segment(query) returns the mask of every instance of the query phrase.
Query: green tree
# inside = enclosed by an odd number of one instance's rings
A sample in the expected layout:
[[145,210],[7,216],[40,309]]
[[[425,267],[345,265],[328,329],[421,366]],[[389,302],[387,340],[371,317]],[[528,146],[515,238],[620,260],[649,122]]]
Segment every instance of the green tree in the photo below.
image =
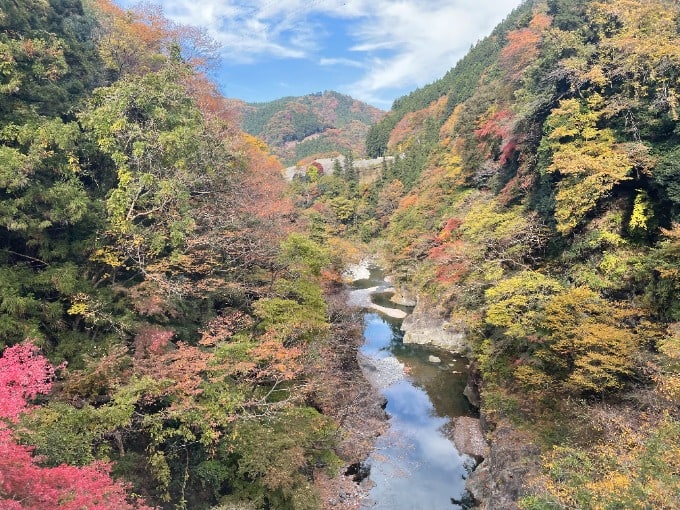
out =
[[105,232],[119,264],[130,264],[136,269],[145,272],[152,263],[162,257],[178,256],[186,246],[187,240],[197,225],[190,208],[193,199],[210,190],[214,193],[224,187],[233,168],[229,157],[221,147],[222,141],[211,133],[204,118],[181,82],[188,70],[182,66],[171,65],[158,72],[126,78],[109,87],[98,89],[80,119],[92,140],[109,159],[117,176],[117,184],[107,197],[108,227]]

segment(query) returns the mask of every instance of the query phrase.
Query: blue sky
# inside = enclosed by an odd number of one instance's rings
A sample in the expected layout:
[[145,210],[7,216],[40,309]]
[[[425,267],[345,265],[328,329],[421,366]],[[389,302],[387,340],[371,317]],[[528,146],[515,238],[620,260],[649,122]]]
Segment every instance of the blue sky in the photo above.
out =
[[[225,96],[252,102],[268,101],[285,96],[295,96],[327,90],[336,90],[388,110],[394,99],[442,76],[468,51],[471,45],[488,34],[522,0],[179,0],[163,0],[154,2],[161,5],[166,16],[177,23],[203,27],[219,45],[221,58],[212,74]],[[135,4],[137,0],[114,0],[125,8]]]

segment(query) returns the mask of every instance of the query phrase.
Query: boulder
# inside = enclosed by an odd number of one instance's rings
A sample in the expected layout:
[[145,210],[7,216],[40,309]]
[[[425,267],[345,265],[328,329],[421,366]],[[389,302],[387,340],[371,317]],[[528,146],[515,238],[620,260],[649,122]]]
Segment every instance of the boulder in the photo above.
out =
[[528,494],[527,481],[535,477],[540,471],[540,449],[537,445],[533,444],[527,434],[513,428],[508,422],[498,424],[490,438],[488,452],[484,460],[472,473],[466,481],[466,488],[472,496],[476,503],[475,508],[482,510],[518,510],[518,502],[520,498]]
[[480,420],[476,418],[467,417],[463,417],[454,418],[453,429],[453,441],[459,452],[473,457],[479,462],[488,455],[488,445],[482,431]]
[[402,323],[401,328],[404,333],[403,343],[431,345],[455,352],[464,353],[469,352],[469,347],[466,342],[465,335],[461,328],[455,326],[443,317],[444,312],[428,300],[420,298],[414,310]]

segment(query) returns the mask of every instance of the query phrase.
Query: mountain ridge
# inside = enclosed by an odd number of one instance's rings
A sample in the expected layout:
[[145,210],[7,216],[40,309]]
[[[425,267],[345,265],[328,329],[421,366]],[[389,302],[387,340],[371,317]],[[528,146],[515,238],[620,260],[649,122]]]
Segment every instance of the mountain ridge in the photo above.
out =
[[276,155],[280,157],[285,164],[293,164],[307,156],[336,154],[350,151],[359,158],[365,154],[365,138],[370,127],[385,114],[381,110],[344,94],[333,91],[326,91],[299,96],[289,96],[267,102],[255,103],[236,102],[241,118],[241,127],[247,132],[264,140]]

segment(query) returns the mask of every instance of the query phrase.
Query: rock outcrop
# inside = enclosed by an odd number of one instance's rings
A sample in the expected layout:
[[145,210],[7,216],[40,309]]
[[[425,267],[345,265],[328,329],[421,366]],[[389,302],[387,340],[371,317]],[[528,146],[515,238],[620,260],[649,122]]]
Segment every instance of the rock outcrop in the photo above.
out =
[[389,300],[398,305],[404,306],[415,307],[417,303],[416,295],[407,289],[395,286],[394,293]]
[[464,354],[470,350],[466,342],[463,330],[450,323],[444,316],[444,311],[427,299],[419,297],[413,313],[404,319],[401,328],[404,333],[403,343],[431,345]]
[[527,434],[517,430],[507,423],[502,423],[497,425],[494,431],[490,434],[488,454],[483,461],[472,473],[466,483],[466,487],[476,503],[475,508],[481,510],[516,510],[518,506],[518,500],[526,494],[525,482],[531,479],[533,475],[539,471],[540,448],[532,443]]
[[480,390],[482,382],[482,376],[477,366],[473,363],[469,368],[468,373],[467,383],[462,394],[469,400],[470,404],[478,409],[481,407],[481,401]]
[[452,435],[452,439],[456,447],[459,452],[474,457],[479,463],[488,456],[488,451],[489,447],[483,434],[480,420],[476,418],[462,416],[454,419]]

